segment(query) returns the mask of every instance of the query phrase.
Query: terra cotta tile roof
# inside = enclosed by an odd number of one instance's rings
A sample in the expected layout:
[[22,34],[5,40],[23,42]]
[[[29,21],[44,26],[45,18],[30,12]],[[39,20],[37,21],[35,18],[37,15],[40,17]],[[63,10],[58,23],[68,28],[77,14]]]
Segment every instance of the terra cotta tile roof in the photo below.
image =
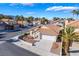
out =
[[41,34],[54,36],[59,35],[59,31],[61,30],[61,27],[53,25],[45,25],[47,26],[42,26],[39,30]]
[[72,26],[76,28],[79,28],[79,21],[77,20],[73,21],[68,22],[68,24],[66,25]]

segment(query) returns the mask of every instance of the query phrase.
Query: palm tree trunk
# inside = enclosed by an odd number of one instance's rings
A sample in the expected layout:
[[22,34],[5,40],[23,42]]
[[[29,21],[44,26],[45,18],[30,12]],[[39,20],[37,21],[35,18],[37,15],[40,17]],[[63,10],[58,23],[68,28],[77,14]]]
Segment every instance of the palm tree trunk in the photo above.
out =
[[71,47],[73,42],[73,40],[69,40],[69,47]]
[[74,13],[73,15],[72,19],[74,17]]
[[67,41],[63,43],[63,44],[64,49],[63,47],[64,51],[65,56],[69,56],[69,41]]
[[22,27],[24,27],[24,21],[22,19]]
[[78,13],[76,19],[78,20]]

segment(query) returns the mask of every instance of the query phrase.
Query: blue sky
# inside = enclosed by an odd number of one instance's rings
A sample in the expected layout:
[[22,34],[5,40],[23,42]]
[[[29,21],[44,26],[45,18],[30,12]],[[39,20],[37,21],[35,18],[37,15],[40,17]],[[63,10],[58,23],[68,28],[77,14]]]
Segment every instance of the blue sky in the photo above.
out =
[[75,9],[79,9],[79,4],[77,3],[0,3],[0,14],[11,15],[15,15],[13,16],[18,15],[22,15],[26,17],[30,16],[39,17],[45,17],[49,19],[53,18],[54,17],[65,17],[65,18],[69,17],[73,17],[71,11]]

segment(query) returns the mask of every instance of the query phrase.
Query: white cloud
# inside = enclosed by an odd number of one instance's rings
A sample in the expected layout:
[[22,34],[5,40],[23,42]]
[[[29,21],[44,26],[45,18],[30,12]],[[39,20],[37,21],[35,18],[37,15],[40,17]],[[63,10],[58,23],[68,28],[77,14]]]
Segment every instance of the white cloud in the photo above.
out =
[[11,6],[20,5],[18,4],[25,6],[34,6],[34,4],[32,3],[11,3],[10,6]]
[[33,6],[35,5],[32,3],[21,3],[22,5]]
[[36,12],[26,12],[26,14],[34,14]]
[[16,3],[10,3],[9,7],[10,6],[14,6],[19,4]]
[[79,7],[67,6],[53,6],[48,8],[47,7],[46,11],[50,11],[54,10],[55,11],[66,10],[70,10],[79,9]]

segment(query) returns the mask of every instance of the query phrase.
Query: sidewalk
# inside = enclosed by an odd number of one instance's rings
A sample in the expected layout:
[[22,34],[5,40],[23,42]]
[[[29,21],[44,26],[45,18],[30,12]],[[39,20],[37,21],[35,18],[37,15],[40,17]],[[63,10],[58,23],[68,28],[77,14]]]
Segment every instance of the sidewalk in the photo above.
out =
[[41,56],[59,56],[56,54],[54,54],[44,50],[39,48],[35,46],[33,46],[29,43],[27,42],[23,42],[25,41],[21,40],[17,42],[14,42],[12,43],[20,47],[30,51],[37,54]]

